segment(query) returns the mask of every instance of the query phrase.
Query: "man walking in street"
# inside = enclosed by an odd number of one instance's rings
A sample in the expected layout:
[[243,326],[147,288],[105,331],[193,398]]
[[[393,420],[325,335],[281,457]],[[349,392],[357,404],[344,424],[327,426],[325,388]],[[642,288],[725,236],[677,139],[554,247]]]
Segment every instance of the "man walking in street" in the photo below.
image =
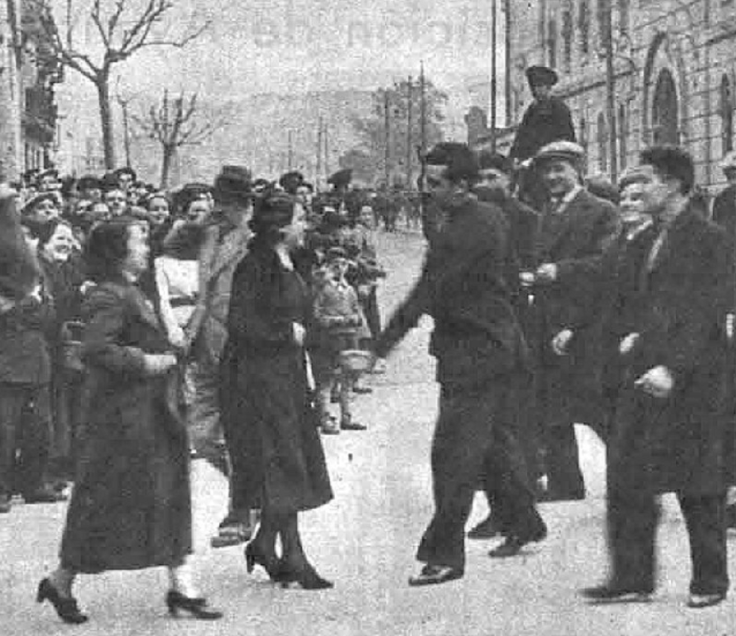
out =
[[[518,284],[520,271],[529,271],[533,266],[539,215],[529,207],[511,196],[513,166],[510,159],[498,153],[482,152],[479,157],[479,177],[472,191],[481,201],[497,205],[504,214],[509,226],[509,254],[507,281],[513,294],[515,310],[523,332],[527,331],[529,319],[529,289]],[[496,472],[498,463],[491,451],[482,480],[490,510],[489,515],[467,533],[470,539],[483,539],[492,538],[500,534],[506,536],[506,541],[492,551],[492,556],[503,557],[517,555],[524,545],[517,538],[519,533],[515,527],[516,521],[513,517],[513,502],[505,501],[502,487],[504,476]],[[534,479],[539,478],[538,443],[532,424],[534,392],[532,373],[519,375],[508,423],[513,425],[513,430],[523,449],[530,475]]]
[[551,501],[584,499],[585,487],[579,464],[574,422],[585,422],[604,437],[597,379],[600,339],[595,332],[596,317],[590,315],[595,306],[591,301],[601,280],[601,265],[604,252],[617,236],[619,221],[615,205],[591,195],[580,183],[584,152],[580,146],[571,142],[553,142],[540,150],[535,160],[548,194],[538,233],[535,271],[533,276],[534,318],[530,336],[533,343],[536,364],[537,394],[536,406],[540,437],[544,443],[544,462],[548,485],[542,500]]
[[[515,377],[527,368],[526,350],[504,273],[508,256],[507,222],[498,207],[480,202],[469,190],[478,176],[477,159],[465,144],[440,143],[426,155],[428,189],[442,214],[429,247],[419,281],[375,342],[375,355],[383,358],[426,313],[433,317],[435,326],[429,352],[437,358],[437,379],[440,385],[439,413],[434,435],[431,458],[435,512],[418,548],[417,559],[426,565],[408,583],[413,586],[444,583],[463,576],[465,565],[464,528],[470,511],[479,474],[495,442],[494,432],[502,418],[508,417]],[[523,456],[512,430],[506,427],[505,448],[499,449],[498,460],[506,463],[499,471],[506,476],[507,499],[516,505],[515,515],[524,531],[521,542],[538,541],[546,536],[546,526],[537,512]]]
[[583,595],[594,602],[646,601],[655,590],[655,536],[659,510],[657,495],[669,492],[676,493],[689,535],[692,569],[688,607],[703,608],[724,601],[728,588],[725,510],[726,463],[734,459],[725,447],[726,427],[723,411],[728,389],[726,333],[725,325],[734,286],[733,267],[725,231],[703,218],[689,198],[694,186],[694,166],[691,156],[677,147],[659,146],[643,151],[640,172],[647,176],[643,186],[643,212],[651,215],[655,223],[632,239],[611,280],[614,311],[611,323],[619,325],[620,352],[626,364],[626,379],[620,392],[609,450],[607,515],[609,547],[612,564],[610,579],[605,584],[583,590]]

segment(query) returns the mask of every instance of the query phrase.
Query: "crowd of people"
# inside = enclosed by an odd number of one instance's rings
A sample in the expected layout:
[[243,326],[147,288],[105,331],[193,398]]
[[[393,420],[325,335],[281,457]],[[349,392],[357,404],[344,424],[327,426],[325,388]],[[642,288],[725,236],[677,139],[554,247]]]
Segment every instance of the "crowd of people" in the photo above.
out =
[[[332,497],[317,435],[366,430],[351,414],[353,396],[373,391],[360,380],[370,342],[380,329],[376,287],[385,273],[375,254],[376,215],[366,194],[347,196],[350,170],[333,174],[331,190],[317,196],[299,172],[289,172],[275,182],[255,178],[242,166],[224,166],[213,186],[196,182],[166,193],[143,186],[128,167],[100,178],[62,179],[52,170],[33,176],[34,183],[4,189],[3,218],[17,229],[37,271],[28,289],[14,289],[30,276],[18,277],[19,245],[5,252],[8,293],[0,319],[0,395],[2,464],[0,468],[0,512],[10,513],[16,493],[29,504],[66,500],[68,482],[74,483],[58,569],[40,584],[38,600],[49,599],[68,623],[86,620],[70,593],[76,573],[168,565],[173,586],[166,600],[172,613],[182,608],[201,618],[218,617],[193,587],[187,556],[191,549],[188,474],[189,455],[204,457],[230,478],[230,509],[212,542],[215,547],[250,540],[258,514],[258,536],[249,544],[248,565],[266,564],[275,578],[293,580],[308,588],[328,585],[305,561],[296,527],[296,512]],[[285,285],[302,298],[298,352],[308,351],[286,377],[278,353],[293,363],[293,350],[274,341],[274,311],[287,306],[261,307],[270,294],[277,271],[255,281],[241,271],[254,257],[280,253],[287,270],[300,272]],[[322,478],[313,500],[305,494],[304,477],[287,465],[274,477],[263,454],[289,455],[283,440],[294,434],[291,462],[321,466]],[[256,416],[270,409],[274,429],[267,433]],[[284,555],[274,566],[274,537],[280,536]],[[303,438],[294,431],[304,419],[309,425]],[[284,405],[290,392],[294,396],[291,414]],[[294,228],[292,239],[282,240],[288,226]],[[268,344],[252,345],[259,332]]]
[[[244,543],[247,571],[258,565],[277,583],[315,590],[333,587],[308,560],[300,536],[300,512],[322,506],[333,497],[321,436],[367,429],[351,412],[352,394],[368,391],[361,374],[380,371],[383,361],[425,313],[434,319],[429,351],[437,360],[439,408],[431,455],[435,511],[416,552],[422,569],[408,580],[411,586],[442,584],[465,576],[465,528],[477,489],[484,490],[490,515],[467,533],[470,539],[505,538],[488,555],[506,559],[548,536],[537,502],[580,500],[587,496],[574,425],[588,424],[606,444],[608,541],[612,566],[608,581],[581,591],[591,603],[648,601],[655,590],[655,542],[659,494],[675,492],[687,524],[693,565],[688,607],[703,608],[722,603],[728,592],[727,528],[736,526],[736,441],[734,417],[736,153],[724,158],[723,169],[730,183],[711,211],[696,191],[694,159],[681,147],[653,146],[614,184],[584,177],[585,151],[554,120],[538,140],[522,127],[513,157],[471,150],[465,143],[440,142],[423,157],[422,229],[428,245],[421,273],[412,291],[382,329],[375,290],[384,274],[374,247],[377,218],[392,232],[381,197],[350,187],[350,170],[333,174],[331,191],[318,194],[299,172],[287,172],[276,183],[256,178],[243,166],[224,166],[212,185],[193,183],[166,194],[143,186],[127,167],[100,179],[60,180],[53,171],[37,175],[34,185],[0,191],[0,364],[0,511],[10,513],[14,493],[29,502],[55,502],[65,497],[64,482],[74,481],[57,567],[38,587],[37,601],[49,601],[64,622],[87,621],[72,593],[77,574],[162,566],[169,570],[168,610],[207,620],[222,617],[196,586],[192,563],[189,457],[196,453],[228,476],[231,502],[212,545]],[[565,119],[564,103],[533,105],[536,118]],[[556,75],[533,66],[528,79],[548,88]]]

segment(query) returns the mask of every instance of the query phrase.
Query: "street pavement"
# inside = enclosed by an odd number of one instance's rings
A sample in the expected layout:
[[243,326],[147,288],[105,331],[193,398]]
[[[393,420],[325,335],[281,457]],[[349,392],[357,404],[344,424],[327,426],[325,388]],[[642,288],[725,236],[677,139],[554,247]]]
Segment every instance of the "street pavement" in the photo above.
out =
[[[0,521],[0,635],[103,634],[107,636],[231,635],[380,636],[510,636],[532,634],[548,636],[634,635],[729,636],[736,634],[736,604],[730,599],[714,609],[686,610],[690,555],[683,520],[672,498],[666,497],[658,539],[660,582],[655,602],[645,605],[590,606],[577,596],[577,589],[603,581],[607,568],[604,529],[604,453],[600,441],[585,426],[576,427],[588,489],[586,501],[541,505],[550,533],[548,539],[513,559],[493,560],[486,555],[499,541],[468,541],[467,573],[462,580],[426,588],[409,588],[406,579],[418,569],[413,552],[432,511],[429,452],[438,391],[433,379],[434,365],[426,350],[431,321],[423,320],[388,360],[387,374],[369,377],[375,393],[355,400],[354,413],[370,430],[323,438],[335,493],[334,502],[300,517],[306,551],[321,574],[335,581],[335,589],[317,592],[275,587],[258,567],[251,576],[246,573],[242,547],[210,549],[209,540],[227,507],[227,482],[203,461],[194,461],[192,470],[195,548],[201,588],[226,614],[223,620],[212,623],[167,617],[163,601],[168,579],[161,569],[80,577],[75,590],[78,598],[91,617],[89,624],[73,627],[61,624],[48,604],[40,606],[33,602],[37,583],[55,564],[66,505],[18,505]],[[379,252],[390,274],[379,292],[382,306],[388,313],[409,289],[421,263],[424,244],[418,233],[381,234]],[[486,516],[485,502],[478,496],[469,525]],[[729,540],[731,573],[736,572],[736,535]]]

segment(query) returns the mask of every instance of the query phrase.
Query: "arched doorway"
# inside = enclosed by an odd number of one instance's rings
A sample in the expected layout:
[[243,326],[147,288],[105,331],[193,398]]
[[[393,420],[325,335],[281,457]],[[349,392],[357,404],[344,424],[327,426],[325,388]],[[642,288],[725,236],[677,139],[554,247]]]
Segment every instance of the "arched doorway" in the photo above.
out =
[[652,122],[653,140],[655,144],[678,144],[680,140],[678,121],[678,101],[676,85],[670,70],[664,69],[659,74],[655,87],[652,111]]

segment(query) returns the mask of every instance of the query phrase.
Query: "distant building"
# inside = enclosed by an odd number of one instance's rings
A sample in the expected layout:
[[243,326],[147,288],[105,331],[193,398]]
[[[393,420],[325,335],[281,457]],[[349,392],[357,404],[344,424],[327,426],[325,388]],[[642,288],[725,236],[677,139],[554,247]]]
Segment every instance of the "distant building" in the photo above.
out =
[[509,2],[509,75],[505,84],[511,120],[517,124],[532,99],[523,72],[531,64],[546,64],[558,70],[561,80],[556,89],[571,108],[578,138],[587,151],[589,173],[610,173],[609,132],[606,103],[607,94],[603,37],[604,11],[610,10],[612,16],[615,78],[616,154],[619,170],[632,162],[642,148],[653,143],[678,143],[686,147],[695,157],[699,182],[710,187],[723,180],[717,165],[723,155],[735,146],[734,118],[736,103],[736,0],[551,0],[529,0],[525,2]]
[[44,43],[39,16],[32,3],[27,0],[8,0],[0,4],[0,41],[6,44],[0,49],[0,141],[2,168],[5,178],[12,180],[18,179],[25,170],[36,168],[43,169],[51,164],[56,137],[57,111],[54,99],[54,87],[62,78],[61,68]]

